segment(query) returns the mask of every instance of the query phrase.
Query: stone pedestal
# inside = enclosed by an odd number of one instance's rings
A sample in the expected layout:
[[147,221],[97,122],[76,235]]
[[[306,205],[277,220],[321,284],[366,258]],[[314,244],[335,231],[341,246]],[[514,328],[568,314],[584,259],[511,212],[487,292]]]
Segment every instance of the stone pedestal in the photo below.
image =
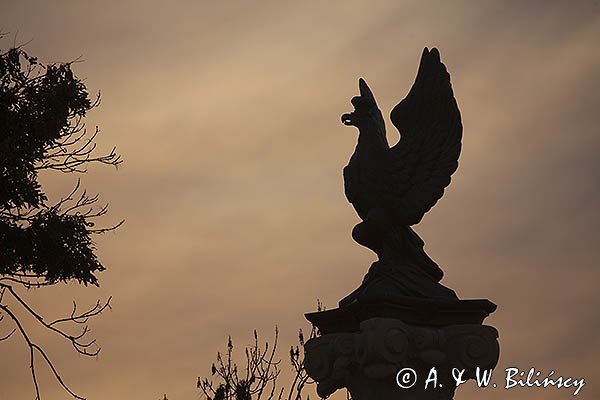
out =
[[[494,309],[495,305],[485,300],[462,301],[440,308],[441,304],[416,298],[416,304],[393,305],[389,304],[367,305],[354,304],[352,309],[343,308],[317,313],[307,314],[307,318],[322,330],[323,335],[308,341],[305,346],[305,365],[308,375],[317,382],[318,394],[325,397],[342,388],[348,388],[353,400],[433,400],[452,399],[456,388],[456,379],[461,372],[463,381],[474,377],[478,366],[481,371],[495,368],[499,357],[498,333],[494,327],[481,325],[481,316]],[[374,316],[376,309],[385,316]],[[460,322],[456,324],[450,323],[453,318]],[[404,315],[404,321],[398,318],[400,314]],[[479,304],[479,313],[474,311]],[[425,385],[429,378],[427,390]]]

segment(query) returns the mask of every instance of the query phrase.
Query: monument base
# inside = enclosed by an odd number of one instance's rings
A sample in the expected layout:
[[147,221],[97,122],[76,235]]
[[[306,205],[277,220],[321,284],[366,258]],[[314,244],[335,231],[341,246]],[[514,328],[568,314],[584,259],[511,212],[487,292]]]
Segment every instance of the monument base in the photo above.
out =
[[474,378],[479,367],[480,374],[495,367],[499,357],[498,331],[490,326],[481,325],[482,319],[495,309],[495,305],[487,300],[466,300],[450,305],[437,304],[423,299],[412,299],[413,303],[395,304],[358,304],[333,310],[307,314],[307,319],[315,324],[322,335],[308,341],[305,346],[305,367],[309,376],[317,382],[317,392],[323,398],[342,388],[347,388],[354,400],[444,400],[453,398],[459,374],[463,381]]

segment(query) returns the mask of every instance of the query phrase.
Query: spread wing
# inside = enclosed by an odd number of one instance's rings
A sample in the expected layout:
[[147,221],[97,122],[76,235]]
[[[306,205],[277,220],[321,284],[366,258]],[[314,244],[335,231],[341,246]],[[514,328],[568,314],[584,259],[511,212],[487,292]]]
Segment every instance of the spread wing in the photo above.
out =
[[442,196],[445,188],[449,185],[451,175],[456,171],[461,148],[462,128],[460,113],[451,87],[450,76],[440,58],[439,51],[435,47],[430,51],[425,47],[421,60],[416,79],[407,96],[391,111],[391,120],[400,133],[401,138],[397,145],[390,149],[390,189],[394,191],[393,212],[398,219],[408,225],[416,224],[422,219],[423,215],[431,209]]

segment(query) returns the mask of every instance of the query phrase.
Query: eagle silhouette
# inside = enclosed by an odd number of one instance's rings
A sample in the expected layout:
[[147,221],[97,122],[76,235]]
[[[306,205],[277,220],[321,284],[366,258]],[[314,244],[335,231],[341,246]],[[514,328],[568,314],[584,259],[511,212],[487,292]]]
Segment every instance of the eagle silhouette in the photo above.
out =
[[456,170],[461,149],[462,127],[460,112],[454,97],[449,74],[436,48],[424,48],[414,84],[405,98],[393,108],[390,119],[401,135],[399,142],[391,148],[388,144],[384,119],[373,94],[365,81],[361,78],[359,82],[360,95],[352,98],[351,102],[355,110],[342,116],[343,124],[359,128],[358,144],[344,171],[345,195],[362,220],[353,230],[353,237],[359,243],[370,248],[378,254],[381,259],[392,253],[397,260],[417,265],[437,282],[443,277],[443,271],[423,252],[423,242],[410,227],[418,223],[443,195],[446,187],[450,184],[451,176]]

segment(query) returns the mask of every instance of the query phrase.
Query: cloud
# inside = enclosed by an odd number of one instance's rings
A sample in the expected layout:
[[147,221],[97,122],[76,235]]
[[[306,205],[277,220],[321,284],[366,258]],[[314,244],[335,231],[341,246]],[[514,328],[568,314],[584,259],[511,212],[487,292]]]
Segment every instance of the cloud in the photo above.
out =
[[[243,344],[255,327],[268,335],[276,323],[282,328],[283,351],[319,297],[329,308],[357,286],[374,256],[351,241],[350,231],[357,218],[343,196],[341,170],[355,146],[356,132],[340,125],[338,117],[349,109],[358,76],[367,77],[386,116],[410,88],[422,46],[439,46],[449,69],[465,123],[464,146],[459,169],[444,199],[427,215],[417,229],[426,242],[426,249],[445,271],[444,282],[465,298],[490,297],[500,308],[488,321],[501,331],[502,364],[555,369],[565,374],[584,375],[590,383],[600,378],[594,367],[597,352],[573,345],[581,339],[591,350],[599,347],[593,333],[598,326],[591,308],[597,303],[598,171],[598,66],[600,58],[596,49],[600,20],[594,3],[529,2],[525,3],[483,2],[390,2],[367,6],[358,2],[294,4],[270,3],[233,5],[186,2],[168,5],[158,2],[115,2],[99,5],[48,5],[40,1],[8,5],[11,25],[3,28],[35,39],[28,49],[43,59],[67,60],[84,53],[86,62],[75,67],[92,87],[102,89],[104,102],[88,121],[102,127],[101,145],[117,145],[126,158],[120,171],[95,169],[83,181],[112,204],[111,218],[126,218],[123,229],[98,240],[100,258],[110,267],[102,276],[100,290],[67,287],[39,306],[50,312],[69,307],[72,296],[85,302],[112,293],[116,308],[93,323],[104,350],[98,362],[85,363],[48,338],[51,352],[59,357],[65,378],[90,397],[158,398],[166,391],[171,399],[194,397],[196,375],[207,373],[213,356],[230,333]],[[30,394],[26,369],[8,371],[4,365],[0,398],[22,398]],[[559,399],[564,392],[501,391],[488,394],[493,399]],[[1,353],[19,365],[21,343],[14,339]],[[56,196],[71,183],[50,176],[45,182]],[[61,391],[51,383],[43,387],[45,399],[62,399]]]

